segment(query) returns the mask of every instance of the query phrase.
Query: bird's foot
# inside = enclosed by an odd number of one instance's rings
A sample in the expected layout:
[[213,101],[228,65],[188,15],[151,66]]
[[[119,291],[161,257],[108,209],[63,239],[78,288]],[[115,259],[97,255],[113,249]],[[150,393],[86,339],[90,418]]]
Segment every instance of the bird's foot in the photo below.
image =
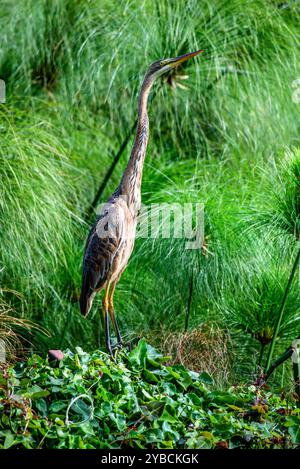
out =
[[121,349],[125,346],[124,345],[123,341],[119,342],[118,342],[112,346],[112,349],[113,351],[117,349]]
[[112,359],[115,355],[115,352],[119,350],[126,349],[130,352],[137,344],[140,339],[140,337],[135,337],[135,338],[127,342],[125,342],[122,340],[112,345],[110,344],[108,345],[107,343],[107,349]]

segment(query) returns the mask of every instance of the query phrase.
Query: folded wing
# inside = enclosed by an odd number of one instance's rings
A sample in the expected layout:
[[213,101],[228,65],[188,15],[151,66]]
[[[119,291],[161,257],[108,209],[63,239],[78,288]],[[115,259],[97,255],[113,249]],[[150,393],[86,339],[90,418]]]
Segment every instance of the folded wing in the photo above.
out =
[[81,313],[86,316],[90,310],[96,291],[100,290],[110,278],[113,272],[114,261],[118,255],[124,239],[124,223],[125,219],[124,212],[118,203],[111,203],[104,207],[102,214],[99,215],[91,229],[86,243],[83,262],[82,285],[80,300],[80,305]]

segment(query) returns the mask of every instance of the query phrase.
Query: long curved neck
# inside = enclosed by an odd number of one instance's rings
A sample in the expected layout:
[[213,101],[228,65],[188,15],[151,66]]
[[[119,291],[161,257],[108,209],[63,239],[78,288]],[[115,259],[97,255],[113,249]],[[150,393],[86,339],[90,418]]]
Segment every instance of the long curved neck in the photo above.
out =
[[147,148],[149,131],[149,123],[147,111],[148,96],[154,81],[154,76],[146,76],[143,82],[139,98],[138,113],[138,120],[136,134],[130,158],[124,173],[119,187],[122,195],[126,196],[128,205],[135,212],[140,209],[141,201],[141,185],[144,162]]

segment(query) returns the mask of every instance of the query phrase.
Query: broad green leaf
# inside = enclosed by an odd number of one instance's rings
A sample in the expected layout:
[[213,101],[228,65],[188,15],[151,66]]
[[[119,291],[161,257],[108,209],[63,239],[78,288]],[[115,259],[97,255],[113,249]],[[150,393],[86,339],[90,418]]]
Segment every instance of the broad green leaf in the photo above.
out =
[[207,385],[213,385],[214,383],[213,379],[212,378],[207,372],[203,371],[204,372],[199,373],[198,378],[201,382]]
[[156,383],[159,382],[159,381],[156,375],[150,371],[146,369],[143,370],[143,375],[147,380],[147,381]]
[[147,348],[147,344],[145,340],[146,339],[141,339],[136,347],[130,352],[128,356],[128,360],[131,364],[136,366],[139,367],[144,367],[146,362]]
[[34,400],[34,399],[38,399],[46,397],[50,395],[50,392],[47,390],[41,390],[43,391],[39,391],[32,393],[30,397]]
[[295,444],[299,444],[300,442],[300,417],[294,416],[296,417],[292,416],[288,418],[286,425],[288,427],[288,431],[292,439],[292,442]]
[[11,447],[15,442],[15,436],[10,432],[6,432],[6,434],[4,442],[4,449],[7,449]]

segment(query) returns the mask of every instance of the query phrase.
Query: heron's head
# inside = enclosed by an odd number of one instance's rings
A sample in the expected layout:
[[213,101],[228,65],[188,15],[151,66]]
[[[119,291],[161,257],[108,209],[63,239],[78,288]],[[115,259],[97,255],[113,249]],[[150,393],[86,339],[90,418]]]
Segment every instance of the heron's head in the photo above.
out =
[[202,50],[198,50],[198,51],[193,52],[178,56],[179,57],[173,58],[161,59],[157,61],[156,61],[150,65],[147,75],[151,75],[155,77],[155,78],[171,70],[177,66],[203,52]]

